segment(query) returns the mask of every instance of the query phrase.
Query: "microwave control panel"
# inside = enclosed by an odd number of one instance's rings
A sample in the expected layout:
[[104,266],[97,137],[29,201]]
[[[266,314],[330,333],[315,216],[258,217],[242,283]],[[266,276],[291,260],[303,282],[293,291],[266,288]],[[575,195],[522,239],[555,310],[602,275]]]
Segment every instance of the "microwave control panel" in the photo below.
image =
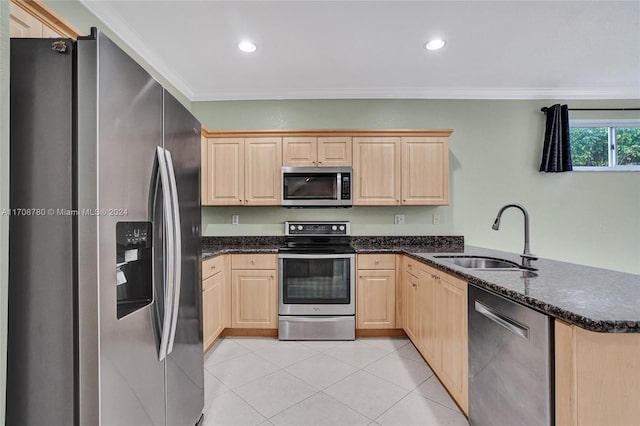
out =
[[349,173],[341,173],[341,199],[344,200],[350,200],[351,198],[351,174]]

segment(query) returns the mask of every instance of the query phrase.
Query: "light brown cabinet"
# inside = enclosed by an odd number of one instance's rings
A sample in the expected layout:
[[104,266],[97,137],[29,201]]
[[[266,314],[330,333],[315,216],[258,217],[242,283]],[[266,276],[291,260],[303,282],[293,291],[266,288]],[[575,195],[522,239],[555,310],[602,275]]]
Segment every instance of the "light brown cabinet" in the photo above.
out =
[[418,338],[418,325],[420,320],[418,306],[418,262],[404,255],[402,263],[403,267],[402,278],[403,316],[403,326],[406,333],[414,343],[416,347],[419,347]]
[[602,333],[592,332],[555,319],[555,394],[556,426],[635,425],[639,423],[640,413],[638,406],[640,397],[640,333]]
[[399,137],[353,137],[353,205],[400,205],[401,185],[401,146]]
[[231,327],[231,322],[230,303],[231,299],[230,290],[230,257],[227,255],[222,255],[204,261],[202,265],[202,276],[203,280],[202,287],[203,335],[203,350],[206,352],[213,344],[215,340],[222,332],[226,328]]
[[77,38],[78,33],[61,19],[61,18],[40,1],[26,0],[12,0],[10,4],[10,15],[9,19],[10,33],[10,37],[21,38],[55,38],[62,37]]
[[448,137],[372,137],[370,138],[353,138],[354,178],[354,205],[448,205],[449,182]]
[[202,204],[207,205],[243,205],[245,200],[244,195],[245,191],[244,176],[244,138],[231,138],[209,139],[203,138],[202,169]]
[[467,302],[467,282],[423,264],[405,256],[403,260],[404,267],[403,282],[405,317],[404,328],[416,347],[464,412],[468,412],[468,359]]
[[436,276],[439,285],[437,299],[439,309],[437,325],[437,341],[441,344],[440,361],[441,359],[439,378],[465,413],[468,413],[468,341],[467,318],[467,283],[450,275],[439,272]]
[[281,204],[281,184],[282,150],[281,138],[245,138],[245,205],[250,206],[272,206]]
[[358,265],[356,295],[356,327],[360,329],[380,329],[396,327],[396,285],[395,254],[373,254],[371,255],[358,255],[357,260]]
[[232,270],[232,328],[265,328],[272,329],[277,328],[277,283],[276,274],[277,256],[270,254],[235,255],[231,256]]
[[203,139],[202,173],[203,205],[235,205],[258,206],[281,205],[281,175],[282,159],[281,138],[264,138],[215,138]]
[[283,137],[283,166],[311,167],[335,167],[350,166],[352,163],[352,150],[350,137],[308,137]]
[[401,165],[402,175],[401,188],[403,205],[447,205],[449,189],[449,168],[448,137],[401,137],[401,145],[402,161]]

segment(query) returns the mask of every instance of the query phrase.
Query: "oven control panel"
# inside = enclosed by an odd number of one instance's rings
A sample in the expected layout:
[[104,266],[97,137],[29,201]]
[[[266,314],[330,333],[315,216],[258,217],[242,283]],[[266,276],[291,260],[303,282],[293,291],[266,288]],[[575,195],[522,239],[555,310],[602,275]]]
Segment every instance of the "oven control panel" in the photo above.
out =
[[338,236],[350,236],[350,222],[304,222],[285,222],[285,235],[290,236],[298,235],[299,236],[317,235]]

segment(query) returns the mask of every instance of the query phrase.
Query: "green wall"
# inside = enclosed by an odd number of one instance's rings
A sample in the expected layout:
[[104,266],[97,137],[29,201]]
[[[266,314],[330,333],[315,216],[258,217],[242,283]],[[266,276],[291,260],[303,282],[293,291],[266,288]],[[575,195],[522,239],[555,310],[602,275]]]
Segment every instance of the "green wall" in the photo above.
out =
[[[9,81],[9,2],[0,1],[0,210],[9,208]],[[0,215],[0,424],[5,424],[6,366],[7,318],[8,272],[8,216]]]
[[[499,208],[510,202],[522,203],[531,215],[531,249],[539,256],[631,272],[640,272],[640,172],[578,172],[558,174],[538,173],[544,129],[544,115],[539,109],[559,101],[460,100],[284,100],[267,101],[194,102],[191,109],[208,130],[360,128],[453,128],[454,132],[450,139],[450,205],[439,207],[372,208],[291,210],[275,207],[203,208],[203,231],[205,235],[282,235],[282,221],[290,219],[329,219],[344,218],[352,221],[354,233],[360,235],[426,234],[430,235],[447,234],[464,235],[467,244],[518,252],[523,248],[523,220],[520,212],[513,210],[505,212],[500,231],[491,231],[491,225]],[[637,101],[612,100],[608,101],[566,101],[571,107],[629,107],[638,105]],[[637,112],[573,112],[571,118],[640,118]],[[397,214],[406,214],[406,225],[393,225],[393,216]],[[240,225],[231,225],[231,214],[240,214]],[[441,225],[432,225],[433,213],[440,215]]]

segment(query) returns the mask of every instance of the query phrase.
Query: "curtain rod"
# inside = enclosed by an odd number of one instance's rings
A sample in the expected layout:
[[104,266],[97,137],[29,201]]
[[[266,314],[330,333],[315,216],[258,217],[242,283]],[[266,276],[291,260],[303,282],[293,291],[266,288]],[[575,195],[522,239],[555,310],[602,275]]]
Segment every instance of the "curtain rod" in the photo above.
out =
[[[572,111],[640,111],[640,108],[570,108],[567,110]],[[541,112],[547,112],[549,109],[549,107],[543,107],[542,109],[541,107]]]

